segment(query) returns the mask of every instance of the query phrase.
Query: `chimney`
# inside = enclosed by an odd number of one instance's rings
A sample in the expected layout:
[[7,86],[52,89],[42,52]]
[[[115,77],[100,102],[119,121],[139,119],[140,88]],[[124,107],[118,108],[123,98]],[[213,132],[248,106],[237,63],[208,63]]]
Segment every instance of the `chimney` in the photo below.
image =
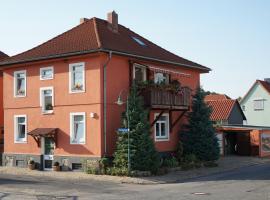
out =
[[108,22],[111,26],[113,32],[118,32],[118,14],[114,11],[107,14],[107,20]]
[[264,81],[268,83],[269,85],[270,83],[270,78],[265,78]]
[[80,18],[80,24],[81,24],[87,21],[89,19],[85,18]]

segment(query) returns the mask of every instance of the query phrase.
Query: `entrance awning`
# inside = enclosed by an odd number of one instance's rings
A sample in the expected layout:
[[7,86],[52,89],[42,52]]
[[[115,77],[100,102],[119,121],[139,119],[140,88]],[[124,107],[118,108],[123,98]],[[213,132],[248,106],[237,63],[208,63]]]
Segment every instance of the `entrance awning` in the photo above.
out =
[[55,143],[56,146],[57,142],[57,132],[58,128],[37,128],[33,130],[29,132],[28,131],[28,135],[32,136],[35,140],[36,141],[38,146],[40,146],[40,141],[41,137],[49,137],[53,139]]

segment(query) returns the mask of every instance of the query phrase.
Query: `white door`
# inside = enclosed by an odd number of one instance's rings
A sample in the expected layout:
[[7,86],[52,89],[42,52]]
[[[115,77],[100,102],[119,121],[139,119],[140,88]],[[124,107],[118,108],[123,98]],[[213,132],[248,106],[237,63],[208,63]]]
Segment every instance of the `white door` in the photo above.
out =
[[54,157],[54,153],[55,145],[53,139],[48,137],[44,137],[43,141],[44,147],[43,162],[44,170],[52,170],[53,163]]

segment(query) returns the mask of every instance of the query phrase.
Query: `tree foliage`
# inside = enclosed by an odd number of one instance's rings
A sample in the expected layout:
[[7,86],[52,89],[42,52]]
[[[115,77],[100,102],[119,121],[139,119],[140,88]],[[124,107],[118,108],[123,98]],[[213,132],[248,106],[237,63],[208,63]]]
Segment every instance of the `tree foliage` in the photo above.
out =
[[187,155],[193,154],[202,161],[211,161],[219,159],[219,148],[217,139],[213,125],[210,119],[211,109],[204,101],[205,93],[202,88],[198,87],[196,93],[193,97],[192,106],[192,111],[188,115],[188,122],[182,129],[180,134],[180,138],[183,144],[184,154]]

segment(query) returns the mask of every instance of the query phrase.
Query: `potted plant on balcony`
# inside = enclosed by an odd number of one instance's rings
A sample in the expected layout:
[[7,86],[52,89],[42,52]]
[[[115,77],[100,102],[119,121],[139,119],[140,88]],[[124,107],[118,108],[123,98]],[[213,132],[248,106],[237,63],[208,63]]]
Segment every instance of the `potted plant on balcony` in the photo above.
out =
[[54,162],[53,167],[53,171],[60,171],[60,166],[59,162],[55,161],[57,162]]
[[34,160],[29,160],[28,163],[28,167],[30,170],[34,170],[35,168],[35,164]]

